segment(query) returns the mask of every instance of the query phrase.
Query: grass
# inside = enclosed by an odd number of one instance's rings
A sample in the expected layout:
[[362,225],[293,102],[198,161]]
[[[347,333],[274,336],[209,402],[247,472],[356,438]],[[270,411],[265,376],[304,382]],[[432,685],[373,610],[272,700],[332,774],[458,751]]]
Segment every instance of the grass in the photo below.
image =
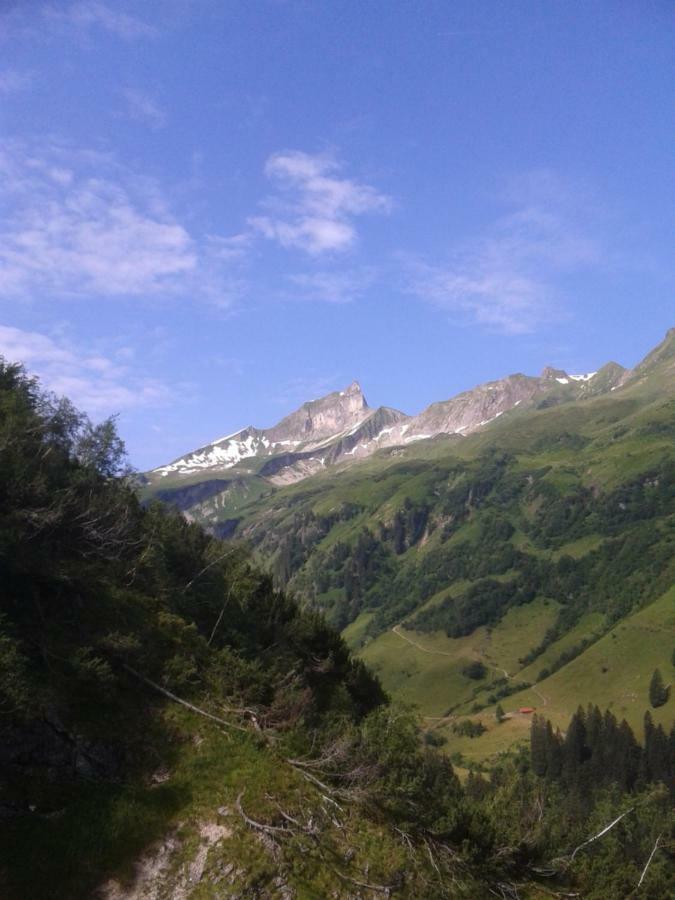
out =
[[466,662],[476,657],[475,638],[450,639],[439,633],[425,634],[403,631],[406,636],[435,652],[425,652],[412,645],[392,631],[388,631],[367,644],[359,655],[380,676],[385,690],[398,699],[416,706],[421,714],[427,716],[442,716],[449,707],[461,702],[470,695],[476,684],[460,672]]
[[539,598],[528,605],[510,608],[500,623],[488,632],[482,652],[485,659],[498,667],[506,670],[511,674],[518,672],[521,667],[520,658],[542,640],[547,630],[555,621],[559,607],[556,601]]
[[575,559],[581,558],[599,547],[604,542],[605,537],[598,535],[588,535],[562,545],[551,553],[551,558],[557,560],[563,556],[569,556]]
[[533,683],[539,680],[539,673],[544,669],[549,667],[565,652],[569,651],[584,639],[594,634],[600,633],[603,628],[605,618],[603,614],[595,612],[582,616],[578,623],[574,626],[561,638],[553,643],[528,666],[519,671],[519,680]]
[[[527,606],[512,608],[494,629],[479,628],[470,636],[455,639],[449,638],[442,632],[422,633],[401,629],[403,637],[390,631],[377,637],[363,647],[359,654],[379,675],[386,690],[396,697],[414,705],[426,716],[442,716],[451,707],[470,702],[476,689],[490,684],[503,676],[502,669],[512,672],[518,668],[518,657],[537,644],[557,615],[557,604],[544,600],[537,600]],[[480,660],[490,667],[489,675],[482,681],[471,680],[462,674],[462,668],[471,660]]]
[[[342,826],[325,830],[324,855],[301,853],[293,843],[283,845],[281,858],[272,855],[236,812],[236,798],[241,794],[247,814],[263,823],[279,817],[274,802],[298,816],[320,805],[320,794],[253,734],[226,731],[174,705],[161,713],[170,738],[164,746],[155,748],[169,779],[160,785],[140,773],[126,783],[113,785],[100,783],[60,785],[45,781],[21,785],[36,809],[0,820],[3,859],[0,894],[3,900],[78,900],[95,896],[97,888],[113,876],[122,886],[131,887],[136,862],[172,834],[179,841],[166,869],[156,873],[152,888],[156,897],[184,896],[176,886],[186,882],[188,867],[200,846],[200,825],[218,822],[227,825],[228,833],[209,851],[205,878],[189,896],[196,899],[217,896],[271,896],[271,884],[283,872],[299,898],[329,897],[336,887],[336,877],[326,859],[358,878],[368,863],[374,880],[386,881],[390,873],[405,865],[405,850],[395,834],[353,809]],[[237,883],[219,880],[234,863]],[[349,863],[344,860],[349,848],[354,848]]]
[[359,614],[359,616],[343,630],[342,635],[351,650],[355,650],[359,648],[364,644],[366,637],[365,633],[368,625],[375,614],[367,611]]
[[[660,668],[666,683],[675,682],[675,672],[672,665],[672,654],[675,647],[675,587],[654,603],[624,620],[579,656],[548,678],[536,685],[536,692],[529,688],[500,701],[510,718],[498,725],[494,717],[494,705],[470,717],[483,723],[488,730],[478,738],[472,739],[455,735],[447,725],[438,730],[447,738],[446,753],[460,752],[468,762],[488,763],[517,743],[529,739],[530,716],[517,713],[519,707],[532,706],[563,731],[579,705],[596,704],[602,709],[610,709],[619,720],[624,718],[641,741],[644,714],[649,709],[655,722],[669,728],[675,715],[675,698],[673,689],[668,704],[653,710],[648,703],[648,686],[653,669]],[[566,644],[582,634],[585,626],[598,625],[601,619],[589,616],[564,640]],[[526,680],[541,663],[539,659],[535,664],[519,673],[518,680]],[[559,642],[547,652],[554,654],[560,651],[563,642]]]

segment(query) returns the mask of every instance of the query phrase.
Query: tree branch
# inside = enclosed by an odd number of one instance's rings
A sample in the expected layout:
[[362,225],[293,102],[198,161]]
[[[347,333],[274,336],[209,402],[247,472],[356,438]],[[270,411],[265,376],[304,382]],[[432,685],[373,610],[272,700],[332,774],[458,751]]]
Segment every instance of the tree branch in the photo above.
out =
[[599,832],[584,842],[576,848],[571,855],[570,862],[573,861],[578,851],[601,837],[614,827],[622,819],[627,815],[634,810],[633,806],[606,826]]
[[214,721],[219,724],[227,728],[234,728],[241,731],[246,731],[246,729],[231,723],[206,711],[179,697],[150,679],[147,678],[125,663],[122,663],[122,668],[131,674],[145,684],[177,703],[204,717]]
[[640,887],[644,879],[653,857],[658,847],[662,834],[661,832],[657,838],[640,878],[636,888]]

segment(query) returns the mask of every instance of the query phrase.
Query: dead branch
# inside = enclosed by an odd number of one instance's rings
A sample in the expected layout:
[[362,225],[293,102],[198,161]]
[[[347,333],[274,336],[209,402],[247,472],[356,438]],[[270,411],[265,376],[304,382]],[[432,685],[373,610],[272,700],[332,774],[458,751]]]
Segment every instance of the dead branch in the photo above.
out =
[[287,834],[294,834],[294,830],[284,826],[281,827],[269,825],[258,822],[249,817],[244,811],[241,804],[241,799],[245,792],[241,791],[236,799],[236,807],[239,813],[246,823],[248,825],[254,829],[260,831],[270,834],[280,833]]
[[406,847],[410,853],[414,854],[414,849],[411,838],[409,834],[398,827],[394,826],[394,830],[401,836],[401,840]]
[[247,730],[210,713],[179,697],[150,679],[147,678],[125,663],[122,663],[122,668],[131,674],[145,684],[177,703],[204,717],[214,721],[219,724],[227,728],[234,728],[241,731]]
[[634,810],[633,806],[606,826],[603,829],[593,836],[585,841],[574,850],[570,858],[570,862],[573,861],[578,851],[603,836],[615,826],[620,821],[627,815]]
[[440,870],[430,846],[427,840],[425,840],[424,843],[431,863],[439,878],[442,878]]
[[390,896],[392,890],[392,886],[372,884],[367,882],[363,882],[346,875],[333,866],[330,866],[337,876],[345,881],[349,882],[356,886],[361,887],[376,892],[382,893],[386,896]]
[[659,843],[662,836],[662,832],[657,838],[642,873],[636,888],[640,888],[641,885],[645,877],[654,855],[658,848]]

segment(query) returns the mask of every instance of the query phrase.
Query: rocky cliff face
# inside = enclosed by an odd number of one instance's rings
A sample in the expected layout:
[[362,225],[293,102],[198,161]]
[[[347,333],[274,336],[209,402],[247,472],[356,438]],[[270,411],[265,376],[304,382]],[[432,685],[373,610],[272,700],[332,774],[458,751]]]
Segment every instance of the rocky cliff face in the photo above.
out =
[[282,442],[286,441],[298,443],[318,441],[333,436],[357,426],[373,412],[368,405],[358,382],[354,381],[345,390],[332,393],[320,399],[305,403],[300,408],[283,419],[274,427],[267,429],[264,433],[271,442]]

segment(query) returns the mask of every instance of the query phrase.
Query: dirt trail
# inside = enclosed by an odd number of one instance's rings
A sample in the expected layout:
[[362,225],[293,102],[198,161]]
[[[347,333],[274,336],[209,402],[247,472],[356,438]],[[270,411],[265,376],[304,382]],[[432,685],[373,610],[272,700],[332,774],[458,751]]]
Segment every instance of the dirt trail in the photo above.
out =
[[455,658],[456,654],[451,653],[444,651],[428,649],[407,637],[399,631],[400,625],[396,625],[391,629],[393,633],[419,650],[428,654],[445,656]]
[[[452,658],[456,658],[456,654],[445,651],[429,649],[424,647],[415,641],[400,632],[401,623],[391,628],[394,634],[408,643],[420,651],[432,655],[438,655]],[[505,669],[488,662],[484,653],[479,651],[485,665],[494,670],[502,674],[507,680],[511,680],[513,676]],[[543,706],[547,706],[549,701],[548,697],[539,691],[534,684],[530,689],[541,701]],[[435,717],[423,717],[426,718],[437,718]],[[512,711],[517,713],[517,710]]]
[[548,697],[539,691],[536,686],[532,685],[530,689],[535,695],[541,699],[543,707],[544,706],[548,705]]

